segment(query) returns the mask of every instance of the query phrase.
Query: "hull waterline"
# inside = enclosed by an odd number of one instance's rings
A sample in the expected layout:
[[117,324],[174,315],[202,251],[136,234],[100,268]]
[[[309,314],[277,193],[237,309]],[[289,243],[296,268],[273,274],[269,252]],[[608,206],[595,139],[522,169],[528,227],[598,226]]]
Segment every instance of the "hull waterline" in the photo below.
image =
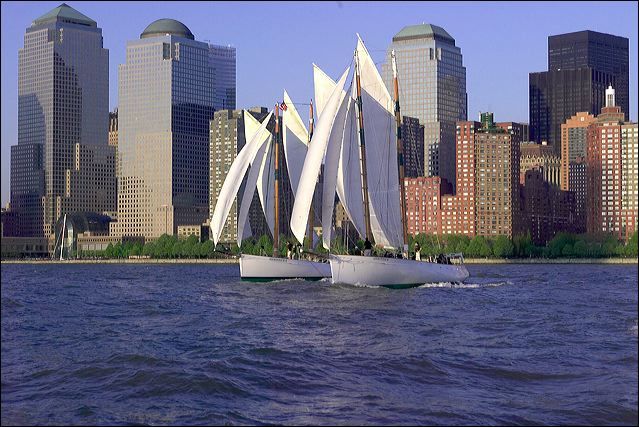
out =
[[342,255],[330,255],[332,282],[354,285],[369,285],[400,289],[420,286],[426,283],[453,282],[462,282],[470,275],[464,265],[441,264],[403,259]]
[[331,277],[331,269],[329,263],[325,263],[302,260],[249,255],[242,254],[240,257],[240,275],[243,280],[249,281],[264,282],[276,280],[291,279],[318,280]]

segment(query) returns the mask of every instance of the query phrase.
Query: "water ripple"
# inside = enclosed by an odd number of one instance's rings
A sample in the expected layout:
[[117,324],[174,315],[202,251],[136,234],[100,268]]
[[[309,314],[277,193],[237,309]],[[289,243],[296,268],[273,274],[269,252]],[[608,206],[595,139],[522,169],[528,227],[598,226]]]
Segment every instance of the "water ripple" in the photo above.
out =
[[270,425],[332,425],[435,424],[440,425],[637,424],[637,275],[636,266],[560,265],[469,265],[470,279],[464,284],[434,283],[398,292],[378,287],[333,285],[327,280],[312,283],[291,280],[268,283],[240,282],[237,266],[211,265],[2,265],[2,274],[2,424],[174,425],[231,424]]

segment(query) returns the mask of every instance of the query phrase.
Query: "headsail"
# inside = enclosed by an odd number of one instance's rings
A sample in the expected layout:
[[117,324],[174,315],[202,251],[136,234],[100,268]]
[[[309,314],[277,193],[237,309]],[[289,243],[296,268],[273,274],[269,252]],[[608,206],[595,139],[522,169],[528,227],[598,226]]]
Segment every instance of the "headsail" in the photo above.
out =
[[332,79],[322,70],[315,64],[313,64],[314,78],[314,86],[315,106],[318,119],[321,115],[337,83]]
[[282,129],[283,145],[288,173],[292,191],[295,195],[301,174],[303,162],[307,152],[308,145],[308,132],[303,122],[287,92],[284,90],[284,103],[286,107],[282,114]]
[[[268,123],[273,113],[269,114],[249,141],[240,151],[231,166],[228,172],[219,194],[210,225],[210,229],[215,245],[217,244],[232,205],[234,201],[249,165],[254,159],[259,149],[269,137],[270,133],[266,129]],[[245,118],[250,114],[244,110]]]
[[299,242],[303,242],[306,231],[308,217],[318,176],[327,145],[333,123],[341,102],[345,95],[343,90],[350,67],[348,67],[340,79],[333,91],[319,117],[318,123],[311,142],[307,155],[305,159],[299,184],[296,192],[295,201],[291,217],[291,230]]
[[[265,160],[265,154],[269,152],[271,147],[272,135],[269,135],[266,142],[260,147],[251,166],[246,183],[244,192],[240,206],[240,212],[238,218],[238,228],[237,243],[239,247],[244,238],[248,235],[247,231],[248,221],[248,215],[258,181],[260,173],[262,170],[262,166]],[[267,221],[272,233],[273,225],[273,219],[271,214],[271,221]]]

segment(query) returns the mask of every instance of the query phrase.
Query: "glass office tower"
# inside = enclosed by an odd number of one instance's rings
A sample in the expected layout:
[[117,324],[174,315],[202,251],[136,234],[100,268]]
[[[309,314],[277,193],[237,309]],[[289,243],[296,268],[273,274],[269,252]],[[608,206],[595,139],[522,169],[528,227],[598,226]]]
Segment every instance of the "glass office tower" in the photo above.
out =
[[190,30],[183,23],[170,19],[161,19],[149,24],[138,40],[127,42],[126,63],[119,66],[119,138],[118,221],[112,230],[113,234],[155,237],[165,234],[175,234],[179,225],[201,224],[208,219],[209,187],[209,123],[214,111],[214,71],[210,64],[208,43],[196,41]]
[[386,63],[382,67],[382,75],[389,91],[393,96],[393,82],[390,58],[391,50],[395,49],[400,91],[401,115],[417,118],[424,127],[424,175],[429,176],[441,175],[454,185],[455,181],[455,156],[456,122],[467,118],[466,70],[462,62],[461,49],[455,45],[455,41],[443,28],[429,24],[406,26],[392,38],[392,42],[387,51]]
[[[109,155],[107,147],[108,95],[108,50],[103,48],[102,31],[93,20],[67,5],[63,4],[34,20],[24,36],[24,46],[18,53],[18,145],[11,146],[11,196],[12,210],[18,211],[20,236],[50,236],[57,220],[62,214],[79,210],[110,210],[114,204],[115,189],[108,190],[109,195],[103,198],[113,197],[113,204],[86,200],[85,196],[105,189],[94,187],[95,183],[87,183],[76,179],[74,172],[87,165],[80,166],[80,152],[93,151],[104,157]],[[81,193],[74,193],[73,188],[79,189]]]

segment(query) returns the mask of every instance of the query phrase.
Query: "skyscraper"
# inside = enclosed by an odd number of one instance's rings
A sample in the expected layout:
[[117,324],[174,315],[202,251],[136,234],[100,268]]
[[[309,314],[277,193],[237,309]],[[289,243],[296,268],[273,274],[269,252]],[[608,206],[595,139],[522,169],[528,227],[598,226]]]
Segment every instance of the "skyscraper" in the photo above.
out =
[[607,86],[611,84],[617,89],[617,97],[626,119],[629,103],[629,54],[627,38],[590,31],[577,32],[548,37],[548,71],[529,74],[529,110],[531,139],[537,142],[548,141],[559,155],[561,138],[561,124],[578,112],[586,112],[597,115],[605,104],[604,93]]
[[229,46],[222,46],[209,44],[209,58],[211,66],[214,71],[214,79],[215,83],[214,94],[214,107],[216,111],[221,110],[234,110],[236,107],[236,48]]
[[426,176],[440,175],[451,183],[455,183],[455,156],[456,122],[467,119],[466,70],[462,62],[461,49],[455,45],[455,41],[443,28],[429,24],[406,26],[394,36],[387,52],[387,61],[382,67],[382,74],[388,88],[392,88],[391,50],[395,50],[398,73],[401,111],[403,115],[417,118],[424,127],[424,172]]
[[109,177],[104,182],[98,178],[89,182],[82,179],[94,168],[93,161],[99,159],[101,172],[107,170],[114,149],[107,146],[108,94],[108,50],[103,48],[102,31],[93,20],[64,3],[34,20],[24,36],[24,47],[19,50],[18,101],[18,145],[11,148],[11,207],[18,212],[20,232],[22,236],[49,236],[58,218],[63,214],[78,211],[94,211],[113,210],[115,191]]
[[637,182],[638,146],[637,123],[624,122],[624,114],[615,102],[615,91],[610,87],[606,92],[606,106],[588,128],[587,141],[587,229],[589,233],[597,233],[601,232],[613,234],[620,238],[628,238],[637,228]]
[[118,178],[118,220],[111,229],[115,235],[135,235],[147,237],[156,237],[166,233],[175,235],[178,225],[202,224],[208,217],[209,187],[209,120],[213,117],[214,94],[214,71],[210,64],[208,44],[198,41],[185,25],[172,19],[159,19],[146,27],[138,40],[127,42],[126,63],[119,66],[119,78],[118,145],[120,174]]

